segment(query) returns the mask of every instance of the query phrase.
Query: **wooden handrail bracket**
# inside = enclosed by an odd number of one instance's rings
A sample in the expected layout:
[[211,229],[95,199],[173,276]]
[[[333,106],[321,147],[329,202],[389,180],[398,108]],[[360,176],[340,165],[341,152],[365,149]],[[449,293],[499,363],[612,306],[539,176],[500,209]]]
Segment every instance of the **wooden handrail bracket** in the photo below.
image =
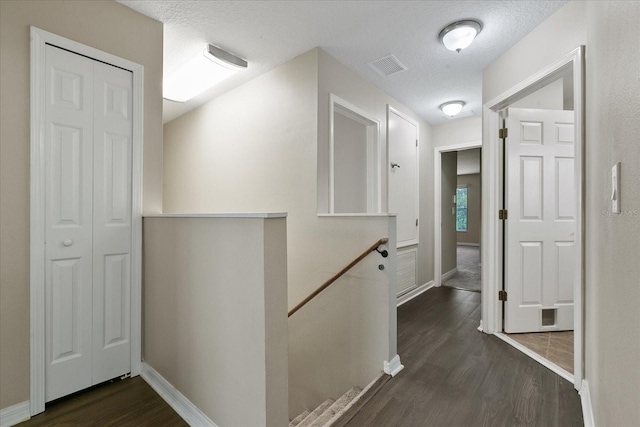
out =
[[369,247],[351,262],[314,291],[307,297],[297,305],[288,313],[288,317],[290,317],[324,290],[336,281],[364,258],[371,252],[375,251],[378,247],[388,242],[388,238],[382,238]]

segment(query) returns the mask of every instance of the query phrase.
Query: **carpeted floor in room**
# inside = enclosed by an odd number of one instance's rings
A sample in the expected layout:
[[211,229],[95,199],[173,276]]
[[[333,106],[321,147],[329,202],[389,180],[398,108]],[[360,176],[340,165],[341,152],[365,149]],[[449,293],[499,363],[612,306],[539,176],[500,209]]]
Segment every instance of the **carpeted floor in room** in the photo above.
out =
[[480,254],[480,248],[476,246],[457,245],[457,273],[443,283],[443,286],[477,292],[481,292],[481,277]]

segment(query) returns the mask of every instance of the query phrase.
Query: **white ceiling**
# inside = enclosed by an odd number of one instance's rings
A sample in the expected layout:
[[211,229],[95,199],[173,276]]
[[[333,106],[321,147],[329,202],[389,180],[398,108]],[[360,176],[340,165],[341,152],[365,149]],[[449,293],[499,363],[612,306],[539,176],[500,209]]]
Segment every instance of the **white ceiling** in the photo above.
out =
[[[117,0],[127,6],[164,23],[164,74],[168,73],[211,43],[247,60],[250,67],[184,104],[164,100],[164,122],[169,121],[231,89],[313,48],[318,46],[434,125],[447,121],[438,108],[441,103],[451,100],[463,100],[476,115],[481,114],[482,70],[515,43],[564,4],[567,0],[549,1],[538,0],[492,1],[201,1]],[[460,53],[450,52],[439,43],[438,34],[443,27],[455,21],[470,18],[481,20],[484,28],[472,45]],[[384,79],[368,67],[366,63],[393,53],[409,70]]]

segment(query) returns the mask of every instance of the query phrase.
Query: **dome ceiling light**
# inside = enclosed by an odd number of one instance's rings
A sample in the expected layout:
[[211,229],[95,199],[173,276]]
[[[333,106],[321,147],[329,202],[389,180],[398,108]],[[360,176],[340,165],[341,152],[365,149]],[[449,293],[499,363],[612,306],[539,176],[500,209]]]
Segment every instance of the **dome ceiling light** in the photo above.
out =
[[444,103],[439,107],[443,112],[444,114],[451,117],[455,116],[460,113],[465,105],[466,104],[462,101],[452,101]]
[[445,27],[439,34],[439,39],[448,50],[459,52],[469,46],[480,32],[482,28],[481,23],[475,20],[461,20],[453,23]]

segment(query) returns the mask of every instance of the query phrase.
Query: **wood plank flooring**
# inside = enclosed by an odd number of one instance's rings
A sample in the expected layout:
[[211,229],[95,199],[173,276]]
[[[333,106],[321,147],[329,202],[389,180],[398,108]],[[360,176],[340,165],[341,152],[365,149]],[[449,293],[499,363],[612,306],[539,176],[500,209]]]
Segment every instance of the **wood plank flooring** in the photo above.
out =
[[442,287],[431,289],[398,309],[398,351],[405,369],[384,385],[378,394],[348,423],[347,427],[372,426],[552,426],[583,426],[580,399],[572,384],[497,338],[477,331],[480,318],[480,294]]
[[186,422],[172,410],[170,406],[140,377],[136,377],[110,383],[106,383],[47,404],[46,411],[18,425],[22,427],[43,426],[152,426],[187,426]]

